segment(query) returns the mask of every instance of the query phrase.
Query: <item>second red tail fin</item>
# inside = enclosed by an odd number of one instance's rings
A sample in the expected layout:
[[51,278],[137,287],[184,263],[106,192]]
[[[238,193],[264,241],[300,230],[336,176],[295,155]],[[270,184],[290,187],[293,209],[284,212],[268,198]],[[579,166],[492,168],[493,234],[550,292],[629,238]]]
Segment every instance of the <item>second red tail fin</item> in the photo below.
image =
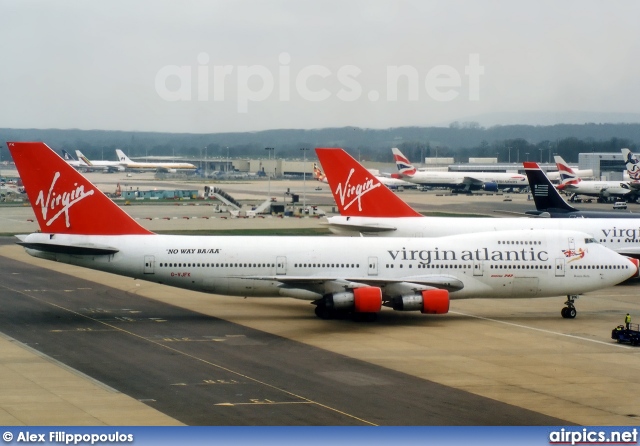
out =
[[22,180],[42,232],[49,233],[88,235],[132,235],[153,234],[141,226],[118,206],[45,144],[41,142],[8,142],[7,144]]
[[341,148],[315,148],[316,152],[324,171],[337,205],[342,216],[383,217],[421,217],[423,216],[414,210]]

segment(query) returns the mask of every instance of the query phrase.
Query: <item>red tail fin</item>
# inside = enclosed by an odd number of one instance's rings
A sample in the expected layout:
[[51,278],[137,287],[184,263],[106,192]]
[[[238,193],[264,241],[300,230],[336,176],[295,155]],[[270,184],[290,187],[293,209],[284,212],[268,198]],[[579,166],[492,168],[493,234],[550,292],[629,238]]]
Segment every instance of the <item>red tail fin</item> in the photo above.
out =
[[338,148],[316,148],[317,155],[323,168],[341,216],[384,217],[421,217],[423,216],[414,210],[383,184],[373,175],[342,149]]
[[153,234],[141,226],[100,191],[93,184],[74,169],[57,154],[42,142],[7,142],[8,146],[24,185],[42,232],[51,233],[90,235],[102,235]]

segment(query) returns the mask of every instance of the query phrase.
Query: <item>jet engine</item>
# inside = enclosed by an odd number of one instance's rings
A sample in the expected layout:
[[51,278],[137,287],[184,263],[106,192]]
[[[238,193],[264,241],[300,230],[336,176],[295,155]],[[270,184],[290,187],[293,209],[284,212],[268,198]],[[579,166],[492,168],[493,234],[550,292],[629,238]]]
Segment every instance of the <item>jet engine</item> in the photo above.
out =
[[382,303],[382,293],[380,288],[376,287],[360,287],[347,291],[336,293],[329,295],[325,298],[327,308],[337,310],[351,310],[360,313],[374,313],[380,311]]
[[447,290],[437,289],[430,289],[419,292],[419,294],[414,294],[398,296],[392,300],[392,309],[399,311],[420,311],[427,314],[446,314],[449,310],[449,294]]
[[483,182],[482,188],[484,191],[491,192],[497,192],[498,190],[498,184],[495,182],[485,182],[484,184]]
[[636,268],[636,271],[635,274],[631,277],[636,278],[640,277],[640,260],[636,258],[634,258],[628,257],[629,260],[634,264]]

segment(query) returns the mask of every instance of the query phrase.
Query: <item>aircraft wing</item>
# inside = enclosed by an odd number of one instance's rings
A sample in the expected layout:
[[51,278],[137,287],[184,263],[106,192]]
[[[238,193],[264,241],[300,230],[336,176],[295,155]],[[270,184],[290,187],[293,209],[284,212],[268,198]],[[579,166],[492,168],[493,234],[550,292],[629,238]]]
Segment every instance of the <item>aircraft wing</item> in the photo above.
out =
[[630,246],[625,246],[627,247],[623,247],[613,250],[615,251],[619,254],[630,257],[638,259],[640,259],[640,247]]
[[467,176],[465,176],[462,181],[463,186],[464,185],[473,186],[477,186],[481,187],[485,182],[476,178]]
[[549,218],[550,216],[549,212],[545,212],[531,211],[520,212],[503,210],[494,210],[494,212],[509,215],[515,215],[523,217],[534,218]]
[[435,274],[433,275],[427,275],[409,276],[391,279],[374,276],[356,277],[345,279],[336,279],[335,277],[323,276],[290,276],[286,275],[264,276],[237,276],[237,278],[280,282],[286,285],[306,289],[317,289],[318,286],[323,286],[327,292],[333,292],[340,290],[352,289],[367,286],[377,286],[381,287],[395,284],[404,285],[409,288],[428,289],[433,288],[444,289],[450,291],[457,291],[464,288],[463,282],[452,276]]

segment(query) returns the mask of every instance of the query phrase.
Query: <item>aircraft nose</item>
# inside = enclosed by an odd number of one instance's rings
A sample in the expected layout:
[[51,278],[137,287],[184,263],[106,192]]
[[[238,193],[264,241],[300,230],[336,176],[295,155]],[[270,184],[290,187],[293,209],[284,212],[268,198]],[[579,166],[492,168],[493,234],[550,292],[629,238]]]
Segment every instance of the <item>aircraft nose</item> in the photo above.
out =
[[628,260],[633,264],[632,269],[634,272],[631,278],[636,278],[640,277],[640,260],[635,258],[632,258],[628,257]]

